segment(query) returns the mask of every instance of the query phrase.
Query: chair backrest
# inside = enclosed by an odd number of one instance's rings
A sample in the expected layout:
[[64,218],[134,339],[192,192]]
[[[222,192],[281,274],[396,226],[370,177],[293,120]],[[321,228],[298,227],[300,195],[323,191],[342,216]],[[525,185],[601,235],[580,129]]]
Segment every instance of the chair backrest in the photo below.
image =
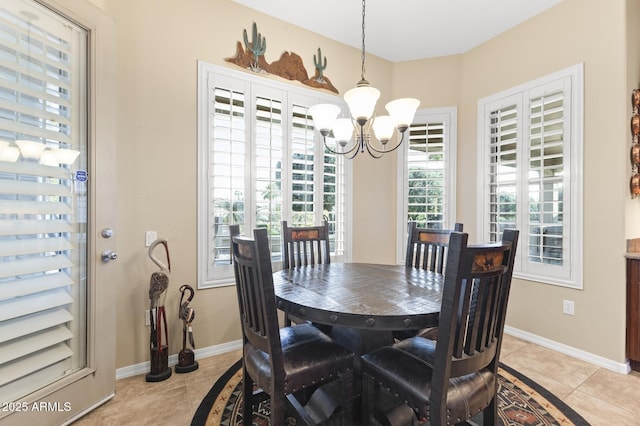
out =
[[[505,230],[501,242],[491,244],[467,246],[468,235],[457,232],[451,232],[449,244],[449,259],[447,263],[439,325],[438,342],[436,346],[430,402],[431,409],[440,409],[439,417],[432,412],[432,418],[444,418],[445,402],[450,379],[487,369],[495,375],[497,371],[514,262],[519,230]],[[497,385],[493,392],[497,392]]]
[[254,239],[239,235],[239,228],[232,226],[230,231],[231,237],[231,249],[243,335],[243,339],[245,346],[249,344],[269,355],[272,369],[272,378],[277,383],[281,383],[284,376],[284,368],[277,313],[276,298],[274,289],[267,229],[254,229]]
[[[446,264],[447,250],[450,235],[453,230],[446,230],[422,228],[418,228],[416,222],[408,222],[408,231],[406,255],[405,266],[424,269],[440,273],[444,273],[444,265]],[[463,232],[463,224],[456,223],[453,231]]]
[[283,269],[289,269],[294,267],[330,263],[330,253],[328,224],[325,220],[322,225],[318,226],[298,227],[289,227],[286,221],[282,221],[283,249]]

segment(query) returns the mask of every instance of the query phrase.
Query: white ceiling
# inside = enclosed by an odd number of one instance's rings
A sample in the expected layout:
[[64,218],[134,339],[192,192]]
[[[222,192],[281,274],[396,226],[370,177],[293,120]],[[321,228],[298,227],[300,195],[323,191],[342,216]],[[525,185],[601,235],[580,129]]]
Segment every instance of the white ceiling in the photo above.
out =
[[[365,35],[365,46],[367,52],[393,62],[404,61],[463,53],[557,4],[562,0],[371,0],[366,4]],[[357,0],[232,0],[240,4],[354,47],[361,49],[362,23],[362,2]]]

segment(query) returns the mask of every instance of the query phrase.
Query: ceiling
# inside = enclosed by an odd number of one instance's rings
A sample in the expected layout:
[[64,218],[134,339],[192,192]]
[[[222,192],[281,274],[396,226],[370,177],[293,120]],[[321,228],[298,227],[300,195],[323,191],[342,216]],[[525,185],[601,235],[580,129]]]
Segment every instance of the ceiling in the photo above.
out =
[[[397,62],[463,53],[557,4],[562,0],[372,0],[366,6],[365,33],[365,46],[367,52],[393,62]],[[362,42],[362,2],[355,0],[232,0],[237,3],[359,49]]]

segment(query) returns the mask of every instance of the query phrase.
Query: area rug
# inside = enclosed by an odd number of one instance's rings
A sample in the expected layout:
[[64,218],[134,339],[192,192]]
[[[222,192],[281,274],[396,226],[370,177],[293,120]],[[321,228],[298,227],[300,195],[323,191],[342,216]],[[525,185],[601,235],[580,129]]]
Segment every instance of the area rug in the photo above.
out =
[[[572,409],[548,391],[530,379],[505,365],[501,365],[499,372],[499,384],[498,405],[499,425],[506,426],[550,426],[554,425],[565,426],[590,426],[587,422]],[[220,377],[205,397],[198,408],[191,422],[192,426],[208,426],[213,425],[234,426],[242,424],[242,364],[241,360],[236,363]],[[269,425],[269,403],[267,399],[254,409],[253,424],[258,426]],[[294,419],[289,419],[289,425],[295,425]]]

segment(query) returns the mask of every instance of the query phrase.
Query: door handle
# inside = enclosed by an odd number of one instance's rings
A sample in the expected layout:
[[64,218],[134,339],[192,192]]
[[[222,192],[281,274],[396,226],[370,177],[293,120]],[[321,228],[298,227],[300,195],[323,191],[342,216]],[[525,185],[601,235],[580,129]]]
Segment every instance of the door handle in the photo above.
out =
[[104,252],[103,250],[101,257],[103,262],[109,262],[112,260],[116,260],[118,257],[118,253],[110,250],[105,250]]

